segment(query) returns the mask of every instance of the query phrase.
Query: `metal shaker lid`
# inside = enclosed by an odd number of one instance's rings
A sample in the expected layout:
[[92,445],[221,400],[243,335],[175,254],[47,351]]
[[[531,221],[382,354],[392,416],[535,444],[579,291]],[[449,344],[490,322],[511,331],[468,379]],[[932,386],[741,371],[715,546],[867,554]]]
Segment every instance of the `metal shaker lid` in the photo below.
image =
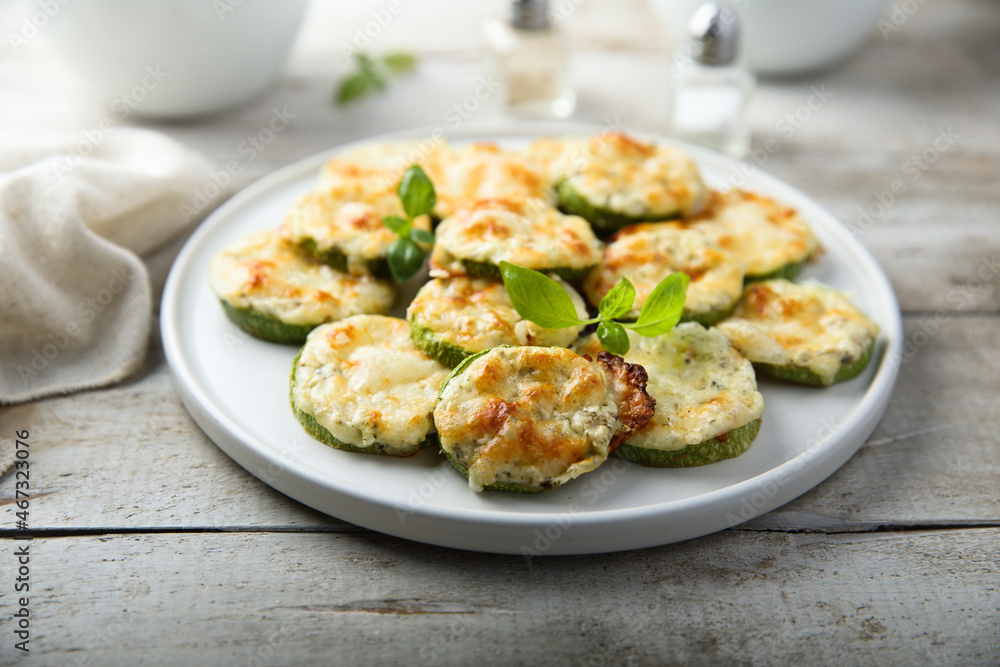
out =
[[722,66],[731,64],[737,58],[740,34],[740,27],[735,11],[725,2],[708,2],[700,7],[693,15],[688,25],[691,58],[703,64],[710,66]]
[[549,5],[548,0],[512,0],[511,7],[511,24],[515,29],[536,31],[547,30],[551,27],[548,16]]

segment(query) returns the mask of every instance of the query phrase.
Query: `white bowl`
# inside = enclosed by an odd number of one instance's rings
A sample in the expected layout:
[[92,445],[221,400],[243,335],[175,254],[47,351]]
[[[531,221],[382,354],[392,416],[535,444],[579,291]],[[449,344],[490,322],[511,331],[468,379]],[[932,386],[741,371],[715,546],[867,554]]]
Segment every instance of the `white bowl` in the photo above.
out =
[[[800,73],[827,67],[845,58],[862,44],[874,29],[887,4],[887,0],[729,0],[741,20],[745,42],[745,51],[752,67],[758,73],[770,75],[784,75]],[[668,23],[673,39],[683,41],[690,16],[707,0],[652,0],[659,15]]]
[[257,94],[276,78],[289,54],[309,0],[217,0],[89,0],[61,5],[46,31],[55,47],[70,67],[87,80],[118,116],[131,115],[166,118],[208,114],[243,102]]

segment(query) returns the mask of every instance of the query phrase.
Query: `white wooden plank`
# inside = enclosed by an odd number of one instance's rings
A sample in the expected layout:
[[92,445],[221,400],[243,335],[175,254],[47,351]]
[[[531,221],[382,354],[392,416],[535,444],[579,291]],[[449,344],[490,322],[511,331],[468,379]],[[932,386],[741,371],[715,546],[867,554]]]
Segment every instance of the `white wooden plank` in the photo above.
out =
[[995,410],[1000,363],[1000,328],[996,318],[952,318],[938,325],[937,333],[932,337],[934,318],[906,318],[904,330],[908,344],[893,399],[885,417],[862,449],[835,474],[799,499],[749,524],[753,527],[818,530],[862,530],[886,524],[925,524],[1000,523],[1000,449],[996,445],[1000,421]]
[[1000,655],[1000,592],[997,587],[1000,529],[953,532],[816,536],[733,531],[673,546],[620,554],[530,560],[425,547],[375,535],[247,534],[152,535],[35,539],[31,544],[32,656],[48,664],[359,664],[621,664],[654,665],[769,664],[994,665]]

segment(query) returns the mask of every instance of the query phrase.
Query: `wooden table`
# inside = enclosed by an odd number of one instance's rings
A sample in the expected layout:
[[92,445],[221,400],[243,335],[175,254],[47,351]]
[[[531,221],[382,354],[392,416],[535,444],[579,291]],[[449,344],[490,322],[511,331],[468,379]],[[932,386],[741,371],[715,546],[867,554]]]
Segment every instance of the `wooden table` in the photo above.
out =
[[[1000,382],[1000,49],[1000,12],[992,0],[928,1],[884,39],[876,30],[867,48],[838,69],[802,79],[761,82],[751,109],[755,150],[772,136],[779,146],[748,161],[804,190],[853,228],[889,274],[901,303],[908,346],[894,398],[884,419],[855,457],[818,487],[776,511],[716,535],[638,552],[531,560],[430,547],[378,534],[313,511],[269,488],[231,461],[204,436],[179,402],[157,338],[142,373],[114,387],[0,409],[0,435],[30,429],[32,453],[31,654],[22,664],[477,664],[997,664],[1000,659],[1000,418],[997,407]],[[411,48],[422,54],[421,71],[382,96],[343,110],[329,105],[332,83],[348,69],[338,47],[379,3],[315,4],[284,79],[268,96],[228,116],[187,123],[132,123],[165,132],[221,162],[235,158],[238,143],[261,128],[277,107],[296,117],[242,172],[238,186],[328,146],[390,130],[447,123],[443,114],[486,71],[473,27],[485,10],[476,3],[435,2],[411,7],[386,29],[372,49]],[[616,120],[631,129],[661,131],[665,99],[666,52],[654,36],[601,33],[598,0],[566,24],[581,34],[577,65],[581,120]],[[18,51],[0,55],[0,119],[7,131],[83,130],[108,115],[54,59],[43,35]],[[15,542],[3,541],[2,614],[14,613]],[[14,479],[0,479],[4,537],[12,536]],[[148,260],[159,289],[177,246]],[[0,637],[0,663],[14,664],[13,636],[5,619]],[[22,7],[10,5],[0,16],[3,34],[17,25]],[[896,180],[905,188],[888,206],[878,204]]]

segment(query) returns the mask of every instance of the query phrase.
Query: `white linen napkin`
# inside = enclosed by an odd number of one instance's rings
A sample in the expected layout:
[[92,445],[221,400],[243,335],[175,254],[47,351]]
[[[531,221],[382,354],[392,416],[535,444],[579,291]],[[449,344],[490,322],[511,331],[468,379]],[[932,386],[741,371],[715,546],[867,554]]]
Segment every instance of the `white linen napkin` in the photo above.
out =
[[108,132],[95,131],[67,137],[0,137],[0,404],[17,403],[116,383],[142,367],[149,338],[153,306],[149,275],[139,256],[157,249],[209,211],[191,214],[193,197],[210,181],[211,165],[207,160],[159,133],[123,128]]

